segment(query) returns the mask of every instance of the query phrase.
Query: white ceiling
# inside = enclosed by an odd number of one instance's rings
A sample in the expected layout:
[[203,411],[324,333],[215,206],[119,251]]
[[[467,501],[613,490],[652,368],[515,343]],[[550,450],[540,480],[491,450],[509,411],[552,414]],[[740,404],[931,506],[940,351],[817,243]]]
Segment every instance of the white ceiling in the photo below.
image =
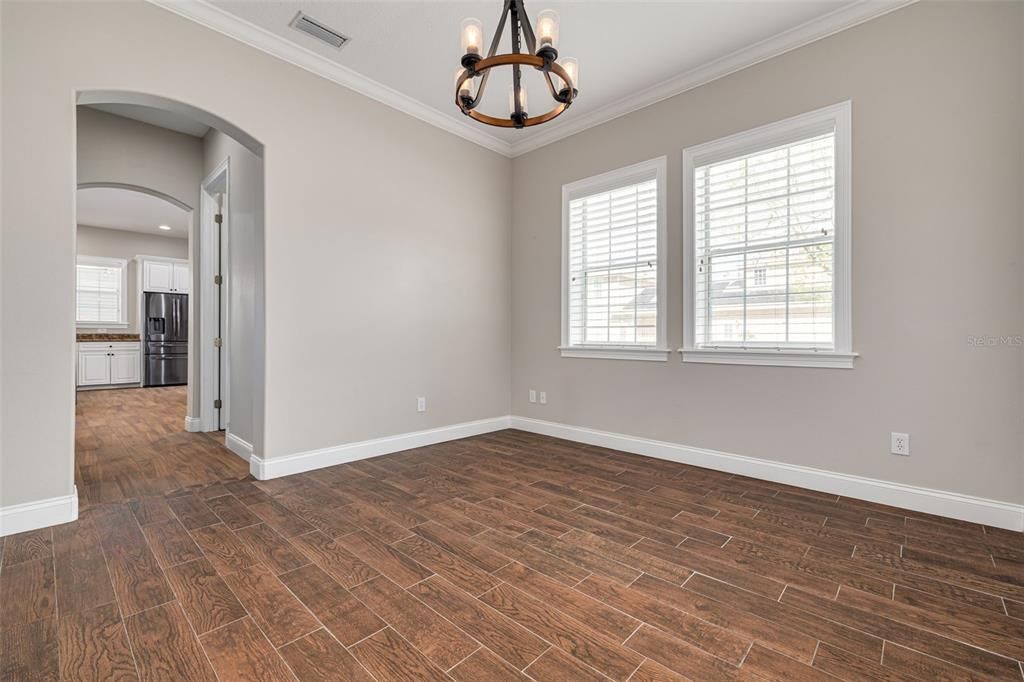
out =
[[[189,212],[160,198],[136,191],[114,188],[85,188],[77,190],[77,224],[143,233],[171,238],[188,239]],[[167,225],[171,227],[170,231],[159,230],[158,225]]]
[[[580,59],[580,97],[558,120],[533,129],[515,130],[485,126],[463,117],[454,104],[454,77],[460,58],[459,27],[465,16],[480,18],[486,34],[495,31],[502,0],[351,0],[343,2],[318,0],[194,0],[186,4],[174,0],[149,0],[161,6],[492,149],[514,156],[886,13],[914,0],[547,0],[525,3],[532,20],[541,9],[554,8],[561,17],[560,54]],[[338,50],[288,26],[299,10],[352,39]],[[481,110],[496,115],[507,115],[509,69],[494,70]],[[551,101],[539,73],[531,73],[527,86],[531,113],[537,114]],[[507,34],[499,51],[508,52]]]
[[211,130],[208,126],[188,116],[176,112],[139,105],[129,104],[93,104],[84,106],[116,115],[200,138],[204,137]]

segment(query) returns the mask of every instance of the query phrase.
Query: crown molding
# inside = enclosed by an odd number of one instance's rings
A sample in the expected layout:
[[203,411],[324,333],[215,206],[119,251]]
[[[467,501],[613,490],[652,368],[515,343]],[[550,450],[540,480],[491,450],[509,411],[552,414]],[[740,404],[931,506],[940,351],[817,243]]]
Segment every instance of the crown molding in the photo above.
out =
[[563,117],[512,146],[512,156],[516,157],[601,124],[649,106],[754,65],[837,33],[911,4],[918,0],[861,0],[715,60],[592,111],[575,117]]
[[213,5],[205,0],[148,0],[148,2],[350,89],[441,129],[507,157],[516,157],[656,103],[914,3],[918,0],[862,0],[805,23],[592,111],[578,116],[563,117],[541,130],[530,130],[529,136],[516,143],[509,143],[489,134],[476,124],[451,116]]
[[464,139],[508,157],[512,156],[512,145],[487,133],[477,124],[455,118],[331,60],[226,11],[203,0],[147,0],[152,4],[297,66]]

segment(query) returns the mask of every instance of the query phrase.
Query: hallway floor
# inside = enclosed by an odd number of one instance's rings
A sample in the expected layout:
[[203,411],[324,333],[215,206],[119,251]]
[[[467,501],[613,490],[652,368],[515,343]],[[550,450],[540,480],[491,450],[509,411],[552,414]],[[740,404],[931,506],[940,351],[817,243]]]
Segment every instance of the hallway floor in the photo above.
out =
[[[163,389],[157,392],[119,391],[80,399],[81,490],[91,498],[75,523],[6,537],[0,545],[0,680],[431,680],[644,681],[699,680],[1021,680],[1024,651],[1024,535],[516,431],[488,434],[264,482],[245,478],[244,463],[207,437],[180,432],[183,392]],[[140,416],[157,405],[166,412],[156,425]]]
[[187,387],[182,386],[152,388],[82,391],[77,393],[75,475],[81,506],[115,502],[150,495],[157,495],[188,486],[248,476],[248,464],[223,446],[223,434],[188,433],[184,429]]

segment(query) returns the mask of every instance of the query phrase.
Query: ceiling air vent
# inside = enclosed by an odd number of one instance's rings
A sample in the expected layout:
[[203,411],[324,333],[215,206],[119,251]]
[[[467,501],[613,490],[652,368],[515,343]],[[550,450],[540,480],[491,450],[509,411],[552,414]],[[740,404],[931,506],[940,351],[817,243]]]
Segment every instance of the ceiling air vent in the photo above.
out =
[[335,48],[342,48],[350,39],[350,38],[312,18],[300,11],[290,23],[290,26],[319,40]]

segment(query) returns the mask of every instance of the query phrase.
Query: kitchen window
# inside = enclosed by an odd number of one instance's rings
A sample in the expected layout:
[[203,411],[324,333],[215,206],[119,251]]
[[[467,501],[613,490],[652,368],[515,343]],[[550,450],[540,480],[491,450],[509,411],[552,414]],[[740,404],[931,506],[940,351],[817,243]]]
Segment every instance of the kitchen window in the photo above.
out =
[[665,361],[668,356],[665,329],[665,273],[664,250],[666,222],[665,197],[666,158],[662,157],[563,186],[562,201],[562,356]]
[[77,260],[76,273],[76,325],[80,327],[127,327],[127,305],[126,301],[127,281],[127,265],[126,260],[85,256],[79,256]]
[[686,276],[683,360],[687,362],[852,368],[850,305],[850,106],[848,102],[684,150],[684,239]]

